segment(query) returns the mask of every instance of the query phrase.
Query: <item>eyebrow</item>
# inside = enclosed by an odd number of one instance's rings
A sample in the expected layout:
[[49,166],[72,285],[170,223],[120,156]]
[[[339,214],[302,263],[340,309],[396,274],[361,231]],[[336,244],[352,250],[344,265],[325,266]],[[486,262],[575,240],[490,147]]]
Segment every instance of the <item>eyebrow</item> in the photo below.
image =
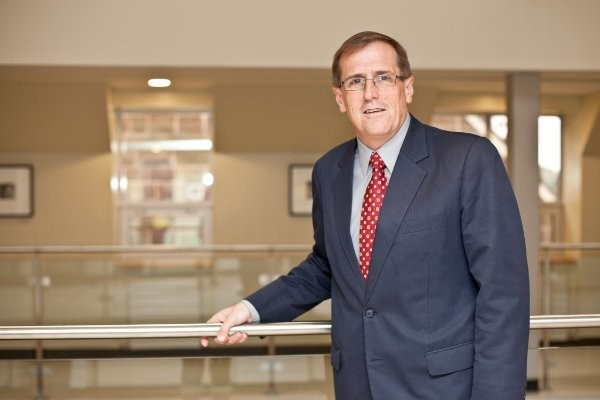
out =
[[[364,78],[367,76],[366,75],[361,73],[357,73],[346,77],[341,80],[344,81],[351,78]],[[393,71],[385,70],[377,70],[379,71],[374,71],[374,76],[381,75],[389,74],[393,74],[396,75]]]

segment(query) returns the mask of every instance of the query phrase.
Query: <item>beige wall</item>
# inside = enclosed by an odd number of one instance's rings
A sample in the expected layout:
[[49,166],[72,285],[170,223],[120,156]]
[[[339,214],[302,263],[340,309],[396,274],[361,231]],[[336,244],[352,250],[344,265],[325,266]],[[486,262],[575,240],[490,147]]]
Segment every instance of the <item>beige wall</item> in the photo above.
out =
[[[595,115],[591,118],[589,127],[590,131],[583,154],[582,173],[583,182],[590,183],[583,185],[582,196],[582,215],[584,216],[582,226],[582,239],[585,241],[600,242],[600,142],[600,112],[597,108]],[[589,100],[600,102],[600,95]]]
[[220,152],[248,152],[252,153],[271,152],[322,152],[352,137],[352,130],[344,114],[340,113],[333,96],[330,81],[326,80],[314,83],[297,83],[293,82],[283,83],[252,83],[231,85],[219,85],[215,88],[216,150]]
[[221,84],[214,87],[215,103],[215,155],[214,218],[213,222],[214,244],[281,244],[312,243],[312,223],[310,217],[289,216],[288,207],[288,168],[290,164],[313,164],[321,153],[353,136],[351,128],[344,115],[340,113],[334,100],[329,80],[314,82],[282,82],[276,83],[260,82],[231,85]]
[[47,82],[24,81],[20,82],[0,82],[0,163],[32,164],[34,168],[34,217],[24,219],[0,218],[0,245],[111,244],[113,235],[112,200],[109,186],[111,170],[111,164],[106,106],[106,89],[104,84],[89,82]]
[[106,108],[106,86],[100,82],[83,82],[61,81],[54,82],[22,81],[0,81],[0,151],[25,152],[85,152],[100,153],[109,152],[108,122]]
[[0,245],[77,245],[112,244],[113,224],[113,211],[110,187],[111,161],[110,153],[97,154],[89,153],[22,153],[0,154],[1,163],[31,163],[34,168],[34,214],[33,218],[0,219]]
[[589,182],[589,184],[584,184],[581,192],[582,200],[582,214],[584,217],[582,223],[582,241],[591,242],[600,242],[600,157],[595,156],[583,157],[582,170],[583,182]]
[[[583,224],[591,224],[599,218],[589,218],[588,212],[595,213],[596,206],[590,207],[590,204],[600,204],[600,198],[595,201],[588,196],[587,207],[583,208],[584,192],[587,186],[596,186],[597,177],[591,172],[594,168],[587,168],[587,177],[584,177],[584,152],[587,144],[591,137],[596,136],[600,137],[600,132],[593,133],[594,122],[598,119],[600,108],[600,94],[584,97],[573,103],[571,107],[556,108],[564,111],[563,169],[562,176],[563,192],[564,228],[564,240],[570,242],[578,242],[583,241]],[[591,237],[585,240],[594,241]],[[594,240],[600,241],[600,236]]]
[[294,152],[292,153],[216,153],[215,160],[214,210],[214,243],[228,244],[312,244],[312,221],[310,217],[291,216],[288,212],[288,168],[290,164],[312,164],[320,154]]

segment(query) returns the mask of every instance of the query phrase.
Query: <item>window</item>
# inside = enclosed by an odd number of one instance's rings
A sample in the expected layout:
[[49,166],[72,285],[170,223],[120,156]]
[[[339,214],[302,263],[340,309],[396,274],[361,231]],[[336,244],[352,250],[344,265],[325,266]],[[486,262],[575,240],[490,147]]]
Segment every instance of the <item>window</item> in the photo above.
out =
[[164,244],[194,246],[211,242],[212,200],[211,188],[214,180],[212,173],[212,113],[208,110],[124,110],[116,112],[116,139],[113,144],[113,152],[115,160],[115,170],[111,184],[119,210],[121,242],[125,244]]
[[538,119],[538,163],[540,170],[540,180],[539,193],[541,200],[547,203],[557,203],[560,199],[560,178],[562,163],[561,153],[562,135],[561,117],[555,116],[540,116]]

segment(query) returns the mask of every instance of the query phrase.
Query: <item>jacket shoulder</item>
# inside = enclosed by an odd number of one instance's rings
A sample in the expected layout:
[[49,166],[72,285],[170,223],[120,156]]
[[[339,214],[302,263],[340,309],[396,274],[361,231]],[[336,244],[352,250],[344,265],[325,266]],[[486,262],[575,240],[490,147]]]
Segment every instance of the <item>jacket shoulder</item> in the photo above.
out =
[[471,133],[456,131],[451,131],[442,129],[429,125],[424,124],[420,124],[425,131],[426,134],[431,141],[439,141],[445,144],[465,145],[470,146],[475,142],[481,140],[486,141],[487,138]]
[[347,161],[349,157],[354,157],[354,153],[357,145],[355,138],[338,145],[331,149],[318,159],[315,164],[315,168],[318,168],[322,166],[327,166],[329,167],[333,165],[342,164]]
[[488,138],[471,133],[455,131],[450,131],[442,129],[429,125],[423,124],[417,121],[419,127],[424,133],[427,139],[427,142],[431,150],[436,153],[440,150],[447,155],[455,157],[459,154],[463,154],[463,156],[473,151],[476,153],[491,154],[495,156],[499,153],[496,148]]

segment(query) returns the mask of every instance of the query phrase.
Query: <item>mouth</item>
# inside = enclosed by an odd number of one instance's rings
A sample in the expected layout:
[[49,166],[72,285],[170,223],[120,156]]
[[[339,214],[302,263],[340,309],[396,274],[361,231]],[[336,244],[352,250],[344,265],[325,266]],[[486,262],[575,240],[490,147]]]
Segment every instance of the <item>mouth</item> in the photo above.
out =
[[367,115],[380,113],[385,111],[385,109],[383,108],[370,108],[363,111],[363,114]]

